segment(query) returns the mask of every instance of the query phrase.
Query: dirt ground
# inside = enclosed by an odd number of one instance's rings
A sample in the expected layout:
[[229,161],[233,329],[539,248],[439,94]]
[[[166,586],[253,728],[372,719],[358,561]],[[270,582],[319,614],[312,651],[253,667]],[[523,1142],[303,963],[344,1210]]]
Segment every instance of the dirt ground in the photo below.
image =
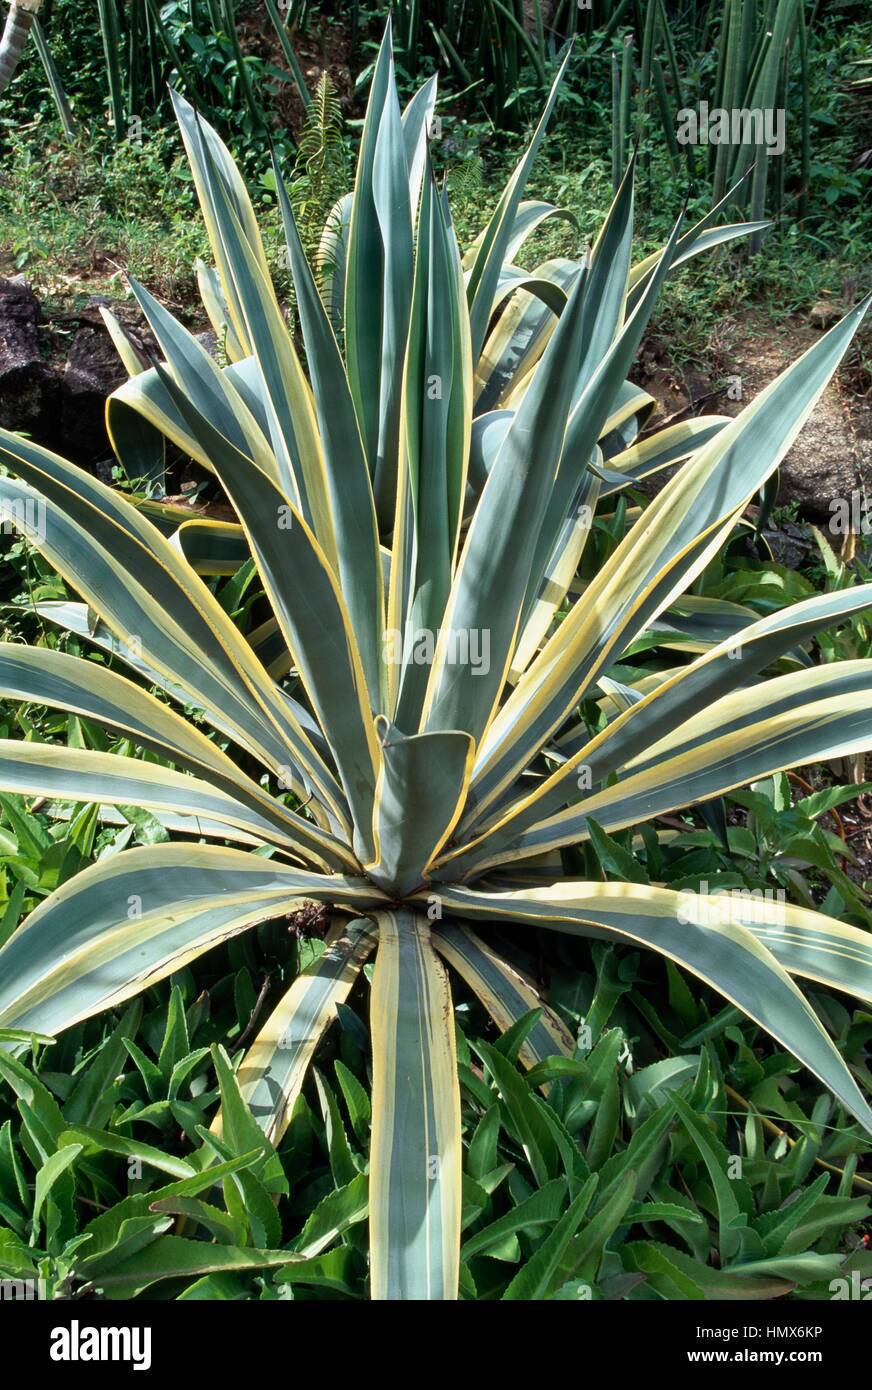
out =
[[[711,375],[684,370],[670,359],[666,343],[654,336],[644,344],[635,379],[659,401],[660,409],[654,425],[659,428],[669,419],[704,413],[735,416],[774,378],[820,338],[825,327],[809,315],[775,323],[762,313],[724,320],[716,342]],[[797,503],[802,514],[818,521],[832,516],[832,503],[858,492],[872,500],[872,386],[860,364],[859,354],[850,352],[782,464],[778,504]],[[837,312],[822,319],[838,318]]]

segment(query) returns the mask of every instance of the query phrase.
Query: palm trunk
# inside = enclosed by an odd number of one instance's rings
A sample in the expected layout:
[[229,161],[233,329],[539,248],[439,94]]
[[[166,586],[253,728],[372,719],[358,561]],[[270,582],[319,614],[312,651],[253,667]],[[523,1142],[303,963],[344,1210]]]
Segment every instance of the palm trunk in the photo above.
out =
[[42,0],[13,0],[0,43],[0,92],[4,91],[14,76],[21,54],[29,32],[42,4]]

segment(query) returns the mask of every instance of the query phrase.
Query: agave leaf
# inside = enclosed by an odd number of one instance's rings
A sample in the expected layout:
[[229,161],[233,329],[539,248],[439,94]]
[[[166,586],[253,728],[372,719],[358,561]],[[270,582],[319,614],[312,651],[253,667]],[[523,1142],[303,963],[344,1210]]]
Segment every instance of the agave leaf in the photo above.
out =
[[643,944],[684,965],[722,994],[790,1050],[835,1093],[868,1130],[872,1125],[872,1113],[818,1017],[770,951],[744,926],[743,911],[754,912],[733,899],[701,894],[694,897],[659,888],[616,882],[595,884],[566,881],[547,888],[505,893],[446,887],[441,892],[443,908],[477,920],[527,921],[574,935],[602,936]]
[[389,22],[375,68],[359,155],[346,258],[344,323],[348,377],[369,462],[381,532],[388,533],[393,523],[400,428],[402,376],[411,309],[413,270],[412,213],[407,159],[392,60],[391,28]]
[[217,339],[230,362],[237,362],[245,358],[247,354],[230,321],[230,312],[217,271],[212,267],[208,266],[198,258],[194,264],[202,301]]
[[[22,700],[75,712],[132,737],[142,746],[164,755],[209,782],[225,799],[246,807],[259,822],[262,834],[268,821],[278,843],[294,844],[292,827],[297,824],[309,841],[307,849],[310,854],[316,837],[326,851],[328,837],[312,835],[313,827],[281,808],[251,779],[245,776],[214,742],[203,736],[195,727],[132,682],[95,663],[48,648],[29,647],[16,643],[0,645],[0,693],[4,698]],[[153,764],[137,764],[124,770],[128,778],[140,775],[148,782]],[[354,861],[337,841],[335,847],[347,867]],[[115,800],[134,803],[136,798],[117,796]],[[37,760],[41,750],[31,746]],[[58,756],[67,751],[81,751],[57,749]],[[83,763],[81,777],[88,771]]]
[[381,710],[381,652],[384,600],[375,507],[363,445],[341,356],[307,261],[278,166],[274,163],[276,184],[310,374],[324,458],[326,484],[335,528],[338,578],[348,605],[349,617],[358,642],[372,706]]
[[[325,939],[325,951],[297,977],[271,1014],[241,1061],[237,1076],[241,1095],[257,1122],[274,1144],[278,1144],[288,1125],[316,1047],[336,1015],[336,1006],[346,1000],[375,944],[376,934],[373,921],[364,918],[333,925]],[[212,1127],[219,1136],[222,1132],[222,1116],[219,1110]]]
[[[574,389],[583,327],[583,282],[578,281],[550,342],[535,380],[510,424],[489,474],[466,539],[452,587],[428,685],[421,725],[429,730],[465,727],[477,742],[488,726],[507,672],[518,633],[519,611],[527,585],[536,534],[550,497],[552,482],[561,454]],[[456,634],[488,633],[489,661],[487,670],[459,664],[452,657]]]
[[211,846],[178,844],[136,849],[92,865],[56,891],[36,909],[0,952],[0,1026],[27,1025],[52,1034],[129,998],[192,961],[210,947],[260,921],[286,914],[294,899],[314,899],[364,909],[380,901],[379,891],[362,880],[305,872],[243,852]]
[[[504,262],[512,262],[526,241],[545,221],[556,218],[567,220],[577,227],[577,220],[569,210],[541,200],[522,200],[517,205],[510,232],[503,252]],[[472,269],[485,236],[486,228],[470,244],[463,257],[463,270]]]
[[249,809],[234,797],[203,780],[165,768],[155,763],[85,749],[4,739],[0,741],[0,789],[29,797],[54,797],[65,800],[150,807],[206,818],[243,828],[261,840],[312,857],[313,845],[299,840],[255,809]]
[[[824,747],[835,738],[851,738],[856,721],[849,708],[862,718],[862,693],[868,686],[872,669],[864,662],[801,671],[757,686],[753,691],[733,692],[738,682],[753,677],[789,649],[824,628],[872,607],[872,586],[864,585],[807,600],[740,628],[689,666],[680,669],[638,700],[636,693],[624,715],[596,737],[566,735],[559,745],[567,760],[529,796],[503,811],[480,840],[492,857],[501,845],[519,844],[521,832],[541,822],[570,801],[569,818],[582,799],[577,792],[579,769],[584,768],[588,786],[598,784],[624,767],[641,768],[661,765],[683,745],[687,751],[706,742],[711,764],[710,784],[724,779],[724,769],[715,770],[715,734],[731,737],[728,767],[744,748],[754,758],[755,739],[760,742],[756,757],[771,758],[776,748],[790,758],[791,738]],[[831,704],[820,712],[837,720],[824,730],[803,727],[812,707],[829,699]],[[709,734],[694,737],[692,722],[696,717]],[[795,710],[791,724],[769,722]],[[856,689],[860,698],[846,704],[843,698]],[[655,747],[664,749],[660,758],[650,756]],[[639,816],[652,814],[646,803]],[[738,775],[736,785],[744,785],[745,777]]]
[[605,498],[667,467],[685,460],[717,434],[728,422],[729,417],[699,416],[667,427],[610,457],[607,465],[598,466],[598,471],[603,479],[600,496]]
[[377,913],[379,944],[372,990],[373,1079],[370,1178],[371,1278],[373,1299],[456,1299],[459,1264],[461,1183],[460,1099],[449,988],[445,969],[432,947],[427,919],[408,911]]
[[[525,602],[525,614],[535,600],[543,576],[577,491],[580,471],[592,461],[598,438],[616,426],[609,418],[609,408],[618,396],[655,304],[664,278],[672,262],[683,215],[676,224],[662,257],[636,308],[613,338],[608,336],[618,287],[600,270],[595,284],[603,286],[602,301],[606,327],[604,332],[594,331],[586,316],[585,332],[595,340],[603,355],[587,352],[583,358],[572,400],[572,412],[567,425],[564,448],[538,533]],[[615,201],[616,224],[613,235],[598,248],[603,256],[623,229],[623,222],[629,215],[626,205],[629,201],[633,171],[631,166]],[[594,274],[593,260],[584,298],[587,309],[590,280]],[[633,413],[634,405],[624,403],[627,415]]]
[[500,1031],[504,1032],[532,1010],[539,1010],[541,1017],[521,1042],[519,1058],[529,1068],[555,1055],[572,1055],[575,1045],[573,1037],[556,1012],[548,1007],[527,979],[505,961],[469,928],[447,923],[433,930],[432,940],[436,949],[474,991],[490,1014]]
[[[509,832],[510,848],[474,857],[478,874],[491,864],[542,853],[588,835],[588,819],[594,817],[601,828],[611,831],[683,806],[710,799],[779,771],[823,759],[847,756],[868,746],[872,728],[868,705],[872,681],[872,662],[839,663],[835,676],[827,666],[785,676],[717,702],[673,737],[662,740],[649,759],[634,760],[609,789],[594,793],[517,835]],[[459,853],[452,872],[463,868]],[[811,683],[812,694],[803,687]]]
[[836,368],[869,304],[868,299],[807,351],[692,458],[663,489],[588,588],[583,603],[577,604],[530,667],[491,725],[479,749],[472,789],[481,808],[491,803],[568,714],[587,687],[646,622],[662,611],[703,568],[761,484],[777,468]]
[[410,207],[414,212],[417,208],[427,160],[427,148],[431,130],[436,99],[438,79],[435,73],[418,89],[405,108],[401,118],[406,159],[409,175]]
[[[539,359],[556,324],[555,315],[541,296],[517,286],[509,302],[504,306],[488,336],[476,366],[476,415],[495,410],[505,403],[505,396],[517,380],[524,378]],[[581,270],[581,263],[564,258],[556,258],[542,263],[532,273],[537,282],[548,280],[563,293],[564,303]]]
[[[353,818],[355,850],[359,857],[371,857],[371,815],[379,755],[359,651],[345,603],[333,572],[312,531],[288,497],[247,458],[235,449],[204,420],[191,423],[208,443],[214,465],[240,517],[264,586],[321,726],[332,728],[337,766]],[[176,396],[181,410],[186,408],[181,392]],[[167,379],[168,388],[176,395],[174,385]]]
[[481,353],[493,308],[494,296],[504,260],[511,258],[508,254],[524,189],[558,97],[572,55],[570,47],[555,78],[542,115],[528,147],[515,169],[484,232],[469,271],[467,294],[469,303],[473,360],[477,361]]
[[403,430],[389,598],[389,631],[402,649],[402,661],[386,661],[388,684],[398,726],[413,730],[418,724],[428,676],[427,666],[414,660],[416,634],[438,632],[451,586],[459,542],[469,448],[472,375],[468,318],[456,245],[446,207],[438,195],[429,159],[425,174],[412,311],[403,393]]
[[12,508],[45,516],[44,534],[38,528],[31,538],[57,569],[103,618],[123,645],[136,636],[136,649],[188,693],[189,697],[233,729],[235,740],[276,771],[287,774],[299,767],[298,786],[317,788],[339,826],[345,825],[342,793],[246,643],[205,585],[181,560],[176,550],[119,494],[58,457],[7,432],[0,432],[0,456],[36,489],[11,478],[0,479],[0,494]]
[[384,720],[380,726],[382,755],[373,815],[374,860],[364,867],[373,882],[404,895],[418,886],[425,878],[427,866],[436,857],[456,824],[462,809],[472,765],[474,745],[470,735],[457,731],[425,733],[407,737]]

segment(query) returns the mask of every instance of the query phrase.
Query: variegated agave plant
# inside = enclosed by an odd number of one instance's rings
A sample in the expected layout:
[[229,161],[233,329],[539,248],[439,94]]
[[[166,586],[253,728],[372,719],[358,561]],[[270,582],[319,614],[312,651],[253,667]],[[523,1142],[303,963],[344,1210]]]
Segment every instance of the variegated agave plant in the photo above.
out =
[[[646,946],[685,966],[760,1023],[872,1130],[872,1112],[792,974],[872,999],[872,945],[866,932],[793,906],[680,895],[652,885],[566,879],[558,852],[604,830],[633,826],[785,768],[872,745],[872,661],[803,665],[765,679],[766,670],[817,632],[872,603],[872,585],[815,598],[717,636],[698,600],[680,598],[735,529],[749,500],[776,469],[841,359],[862,315],[854,310],[734,419],[701,418],[632,442],[652,402],[625,379],[663,279],[684,259],[752,227],[677,226],[664,252],[631,266],[632,168],[588,258],[547,262],[529,276],[512,263],[527,234],[556,209],[521,197],[560,82],[486,229],[463,261],[427,156],[432,83],[400,115],[388,37],[375,70],[353,195],[342,201],[327,233],[330,273],[320,291],[303,254],[291,209],[277,178],[307,375],[281,314],[246,190],[223,144],[183,101],[177,108],[215,258],[200,282],[230,362],[222,367],[144,288],[134,287],[163,357],[150,365],[118,334],[131,377],[108,406],[116,448],[131,472],[157,480],[163,435],[216,473],[239,521],[185,520],[157,500],[139,506],[55,455],[4,432],[0,492],[8,510],[36,504],[45,523],[32,539],[84,602],[40,606],[44,615],[132,667],[140,679],[46,647],[0,647],[0,695],[80,713],[159,756],[148,760],[33,742],[0,743],[0,787],[24,794],[149,808],[186,841],[128,850],[86,869],[43,902],[0,953],[0,1025],[52,1034],[128,998],[217,944],[308,899],[329,906],[333,923],[324,954],[294,982],[240,1063],[239,1086],[268,1137],[279,1142],[319,1039],[375,949],[371,994],[373,1115],[370,1161],[371,1294],[376,1298],[454,1298],[458,1289],[462,1127],[447,963],[476,991],[502,1028],[540,1003],[532,987],[486,944],[493,922]],[[576,581],[593,507],[643,474],[677,461],[683,464],[591,581]],[[641,692],[608,676],[629,646],[657,625],[699,654]],[[251,555],[275,619],[245,638],[215,598],[213,576],[232,573]],[[521,1050],[527,1065],[574,1045],[546,1004]],[[613,716],[592,734],[577,711],[591,691]]]

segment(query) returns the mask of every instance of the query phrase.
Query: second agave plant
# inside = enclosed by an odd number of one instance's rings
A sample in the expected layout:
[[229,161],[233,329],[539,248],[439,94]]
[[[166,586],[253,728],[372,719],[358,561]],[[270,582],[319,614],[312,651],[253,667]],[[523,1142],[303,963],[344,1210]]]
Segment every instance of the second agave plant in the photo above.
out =
[[[564,874],[561,854],[596,837],[701,803],[775,771],[872,746],[872,661],[777,666],[820,631],[872,604],[872,585],[838,591],[717,633],[687,590],[738,525],[748,502],[777,468],[845,353],[864,309],[850,313],[733,420],[707,416],[636,439],[653,402],[626,378],[663,280],[690,256],[756,227],[678,224],[663,252],[632,264],[633,168],[626,173],[591,255],[520,270],[514,262],[527,235],[559,210],[522,194],[564,73],[482,236],[461,256],[446,200],[430,170],[427,135],[435,93],[430,83],[400,112],[388,36],[375,69],[354,190],[337,205],[324,236],[325,283],[312,274],[276,170],[306,370],[274,290],[245,184],[218,136],[181,100],[176,107],[215,258],[200,282],[227,356],[222,366],[141,285],[132,287],[159,344],[159,360],[143,360],[113,324],[131,378],[108,403],[115,448],[131,476],[149,477],[152,497],[140,505],[38,445],[2,432],[0,498],[11,512],[36,507],[43,523],[31,537],[78,598],[39,606],[42,616],[103,653],[94,661],[42,646],[0,645],[0,696],[77,712],[150,754],[145,758],[30,741],[0,741],[0,788],[24,795],[150,808],[175,842],[125,851],[78,874],[42,903],[0,952],[0,1027],[54,1034],[131,997],[231,937],[308,900],[325,905],[331,922],[324,953],[294,983],[236,1066],[240,1090],[270,1144],[279,1145],[318,1042],[371,956],[373,1116],[368,1170],[371,1292],[374,1299],[453,1298],[458,1294],[463,1130],[449,973],[462,977],[503,1027],[540,1007],[520,1050],[527,1066],[575,1046],[562,1021],[488,941],[494,925],[528,938],[540,929],[647,948],[681,964],[759,1023],[832,1091],[849,1117],[872,1131],[872,1112],[794,976],[872,999],[872,944],[861,929],[791,905],[688,895],[638,883],[578,881]],[[681,466],[592,577],[578,578],[596,506],[644,475],[675,463]],[[165,439],[214,473],[233,509],[235,521],[184,520],[159,499]],[[635,688],[613,668],[661,619],[673,634],[693,619],[696,655]],[[252,560],[273,616],[244,636],[215,597],[216,576],[233,573]],[[581,702],[606,696],[611,718],[590,728]],[[591,1220],[605,1193],[573,1217]]]

